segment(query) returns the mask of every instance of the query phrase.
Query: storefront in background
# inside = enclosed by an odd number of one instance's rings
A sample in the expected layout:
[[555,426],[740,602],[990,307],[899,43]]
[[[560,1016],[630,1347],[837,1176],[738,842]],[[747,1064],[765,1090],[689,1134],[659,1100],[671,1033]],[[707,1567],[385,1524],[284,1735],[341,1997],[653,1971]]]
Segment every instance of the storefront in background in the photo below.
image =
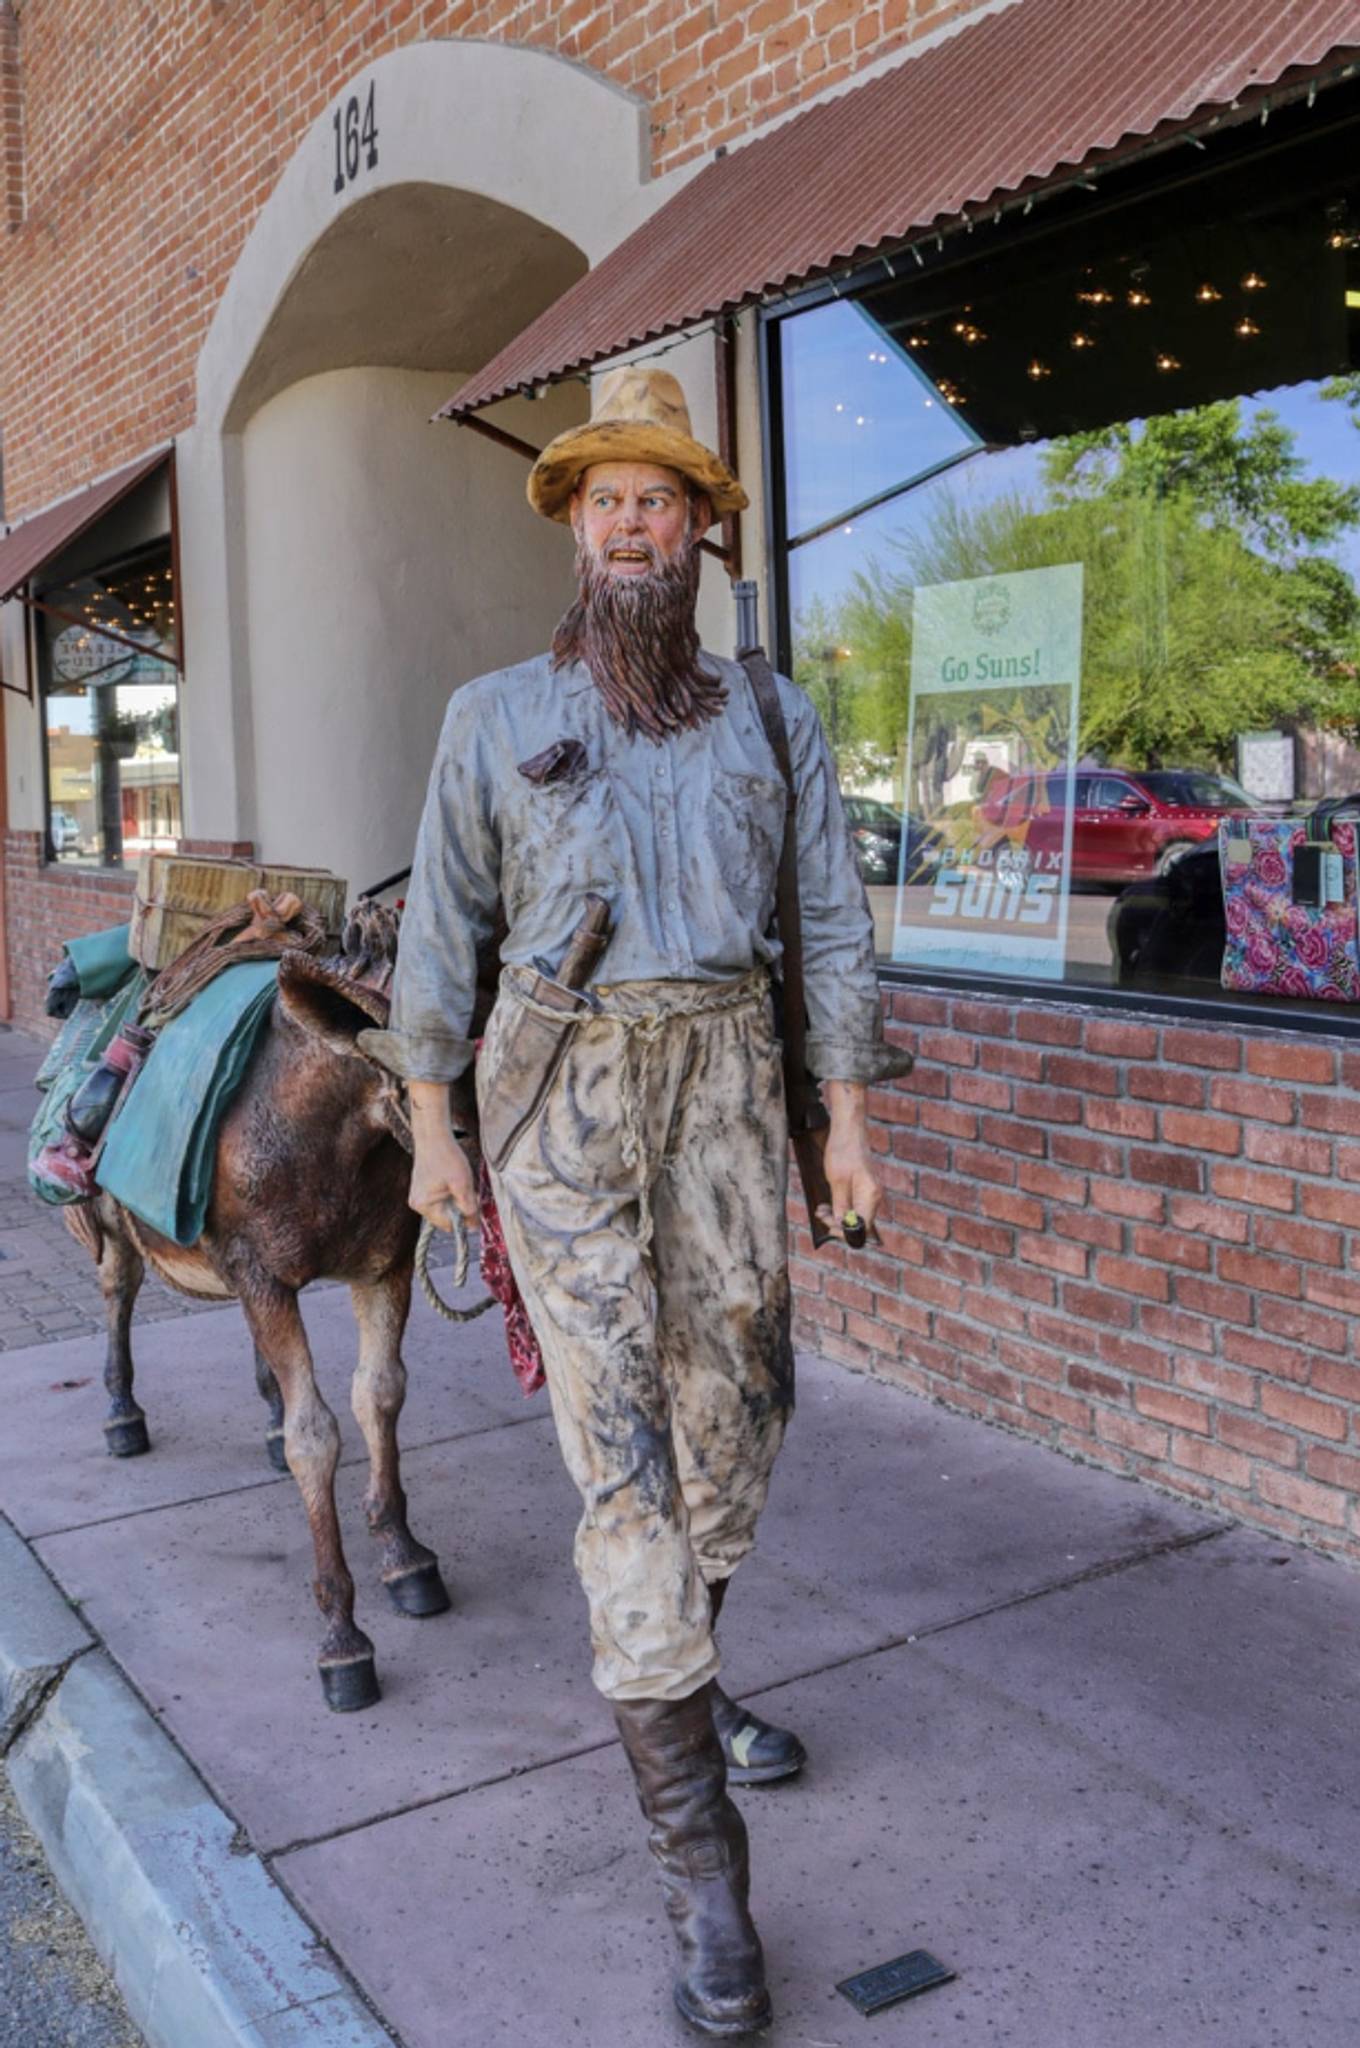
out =
[[[1108,180],[1100,203],[1019,222],[1004,243],[833,296],[824,286],[764,324],[779,479],[773,504],[781,655],[819,707],[837,757],[886,970],[1032,994],[1048,986],[1086,995],[1130,988],[1232,1006],[1244,1021],[1345,1025],[1360,994],[1360,959],[1302,905],[1260,901],[1278,857],[1230,822],[1305,816],[1321,802],[1360,790],[1360,118],[1344,91],[1324,116],[1304,108],[1242,132],[1213,154]],[[1354,860],[1341,877],[1354,923]]]
[[12,1000],[24,1021],[40,1016],[44,978],[58,939],[125,919],[139,854],[176,848],[184,838],[179,730],[181,670],[177,591],[174,463],[167,450],[60,504],[29,532],[29,557],[10,555],[11,572],[26,568],[10,646],[12,666],[25,677],[28,745],[14,765],[32,824],[6,833],[6,915]]
[[[897,1199],[879,1258],[799,1261],[804,1330],[821,1348],[1068,1449],[1354,1557],[1357,1553],[1356,1181],[1360,1181],[1360,966],[1355,827],[1307,820],[1360,785],[1360,109],[1344,86],[1191,154],[1130,169],[989,241],[834,292],[822,287],[764,317],[775,607],[782,660],[818,704],[835,752],[875,924],[890,1012],[920,1060],[911,1083],[875,1098],[879,1141]],[[1318,842],[1311,887],[1296,846]]]

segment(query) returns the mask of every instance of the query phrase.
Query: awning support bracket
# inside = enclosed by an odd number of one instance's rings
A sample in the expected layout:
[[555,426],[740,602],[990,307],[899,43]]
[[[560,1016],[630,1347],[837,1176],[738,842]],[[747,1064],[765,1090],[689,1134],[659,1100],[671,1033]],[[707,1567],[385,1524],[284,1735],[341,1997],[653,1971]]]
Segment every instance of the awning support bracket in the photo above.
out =
[[37,611],[71,625],[83,628],[103,639],[110,640],[138,655],[161,661],[182,673],[182,662],[179,655],[169,655],[140,643],[110,627],[80,617],[24,592],[14,592],[15,599],[31,611]]

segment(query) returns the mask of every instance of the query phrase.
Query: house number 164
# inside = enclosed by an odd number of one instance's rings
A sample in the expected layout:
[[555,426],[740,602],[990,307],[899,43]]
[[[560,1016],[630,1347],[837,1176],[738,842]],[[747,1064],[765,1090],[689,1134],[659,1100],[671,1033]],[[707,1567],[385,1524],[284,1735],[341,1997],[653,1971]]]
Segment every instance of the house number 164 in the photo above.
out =
[[337,107],[333,114],[335,165],[333,189],[336,195],[357,178],[362,163],[369,170],[375,169],[378,161],[378,135],[375,112],[375,84],[371,82],[362,109],[357,95],[351,95],[342,108]]

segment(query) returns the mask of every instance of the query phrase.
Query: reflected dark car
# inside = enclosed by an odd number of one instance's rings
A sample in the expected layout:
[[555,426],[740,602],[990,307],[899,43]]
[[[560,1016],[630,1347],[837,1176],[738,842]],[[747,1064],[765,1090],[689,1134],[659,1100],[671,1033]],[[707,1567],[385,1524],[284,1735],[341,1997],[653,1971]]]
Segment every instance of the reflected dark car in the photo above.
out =
[[1185,853],[1216,836],[1221,817],[1253,809],[1249,794],[1228,777],[1201,770],[1101,770],[1079,771],[1071,778],[1056,772],[998,779],[977,809],[985,823],[999,873],[1008,863],[1049,872],[1060,871],[1069,801],[1072,807],[1072,877],[1075,881],[1123,884],[1167,872]]
[[843,802],[861,876],[866,884],[896,884],[900,873],[906,882],[918,881],[934,871],[941,857],[942,843],[940,835],[911,816],[906,819],[906,863],[903,871],[902,860],[904,822],[902,813],[882,800],[848,795]]
[[1164,873],[1125,887],[1112,904],[1107,926],[1118,985],[1155,987],[1191,981],[1219,988],[1226,938],[1226,920],[1217,844],[1208,842],[1183,855]]

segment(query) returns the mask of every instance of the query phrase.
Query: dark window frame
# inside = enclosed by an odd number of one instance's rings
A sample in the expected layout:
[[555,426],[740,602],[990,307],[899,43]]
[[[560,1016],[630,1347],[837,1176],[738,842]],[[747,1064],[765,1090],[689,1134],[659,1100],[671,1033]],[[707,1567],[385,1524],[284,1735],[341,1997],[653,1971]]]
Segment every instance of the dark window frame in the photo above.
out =
[[[941,238],[937,253],[921,264],[923,275],[965,274],[1001,252],[1008,258],[1056,236],[1060,241],[1097,218],[1189,188],[1199,198],[1227,173],[1289,150],[1316,134],[1349,129],[1360,138],[1360,83],[1347,82],[1320,95],[1315,115],[1312,102],[1281,109],[1264,137],[1257,123],[1227,128],[1196,142],[1193,162],[1164,151],[1111,170],[1088,188],[1097,198],[1086,198],[1082,188],[1066,189],[1035,208],[1034,220],[1008,215],[1005,227],[979,236]],[[1332,1011],[1296,1009],[1279,999],[1177,992],[925,969],[879,960],[876,968],[883,987],[1015,1000],[1047,1008],[1117,1011],[1257,1031],[1360,1039],[1360,1012],[1338,1003]],[[791,674],[790,544],[809,537],[788,532],[780,333],[784,322],[840,298],[856,298],[907,270],[917,255],[903,244],[875,257],[848,278],[818,281],[756,308],[756,348],[762,437],[765,543],[771,650],[777,668]]]

